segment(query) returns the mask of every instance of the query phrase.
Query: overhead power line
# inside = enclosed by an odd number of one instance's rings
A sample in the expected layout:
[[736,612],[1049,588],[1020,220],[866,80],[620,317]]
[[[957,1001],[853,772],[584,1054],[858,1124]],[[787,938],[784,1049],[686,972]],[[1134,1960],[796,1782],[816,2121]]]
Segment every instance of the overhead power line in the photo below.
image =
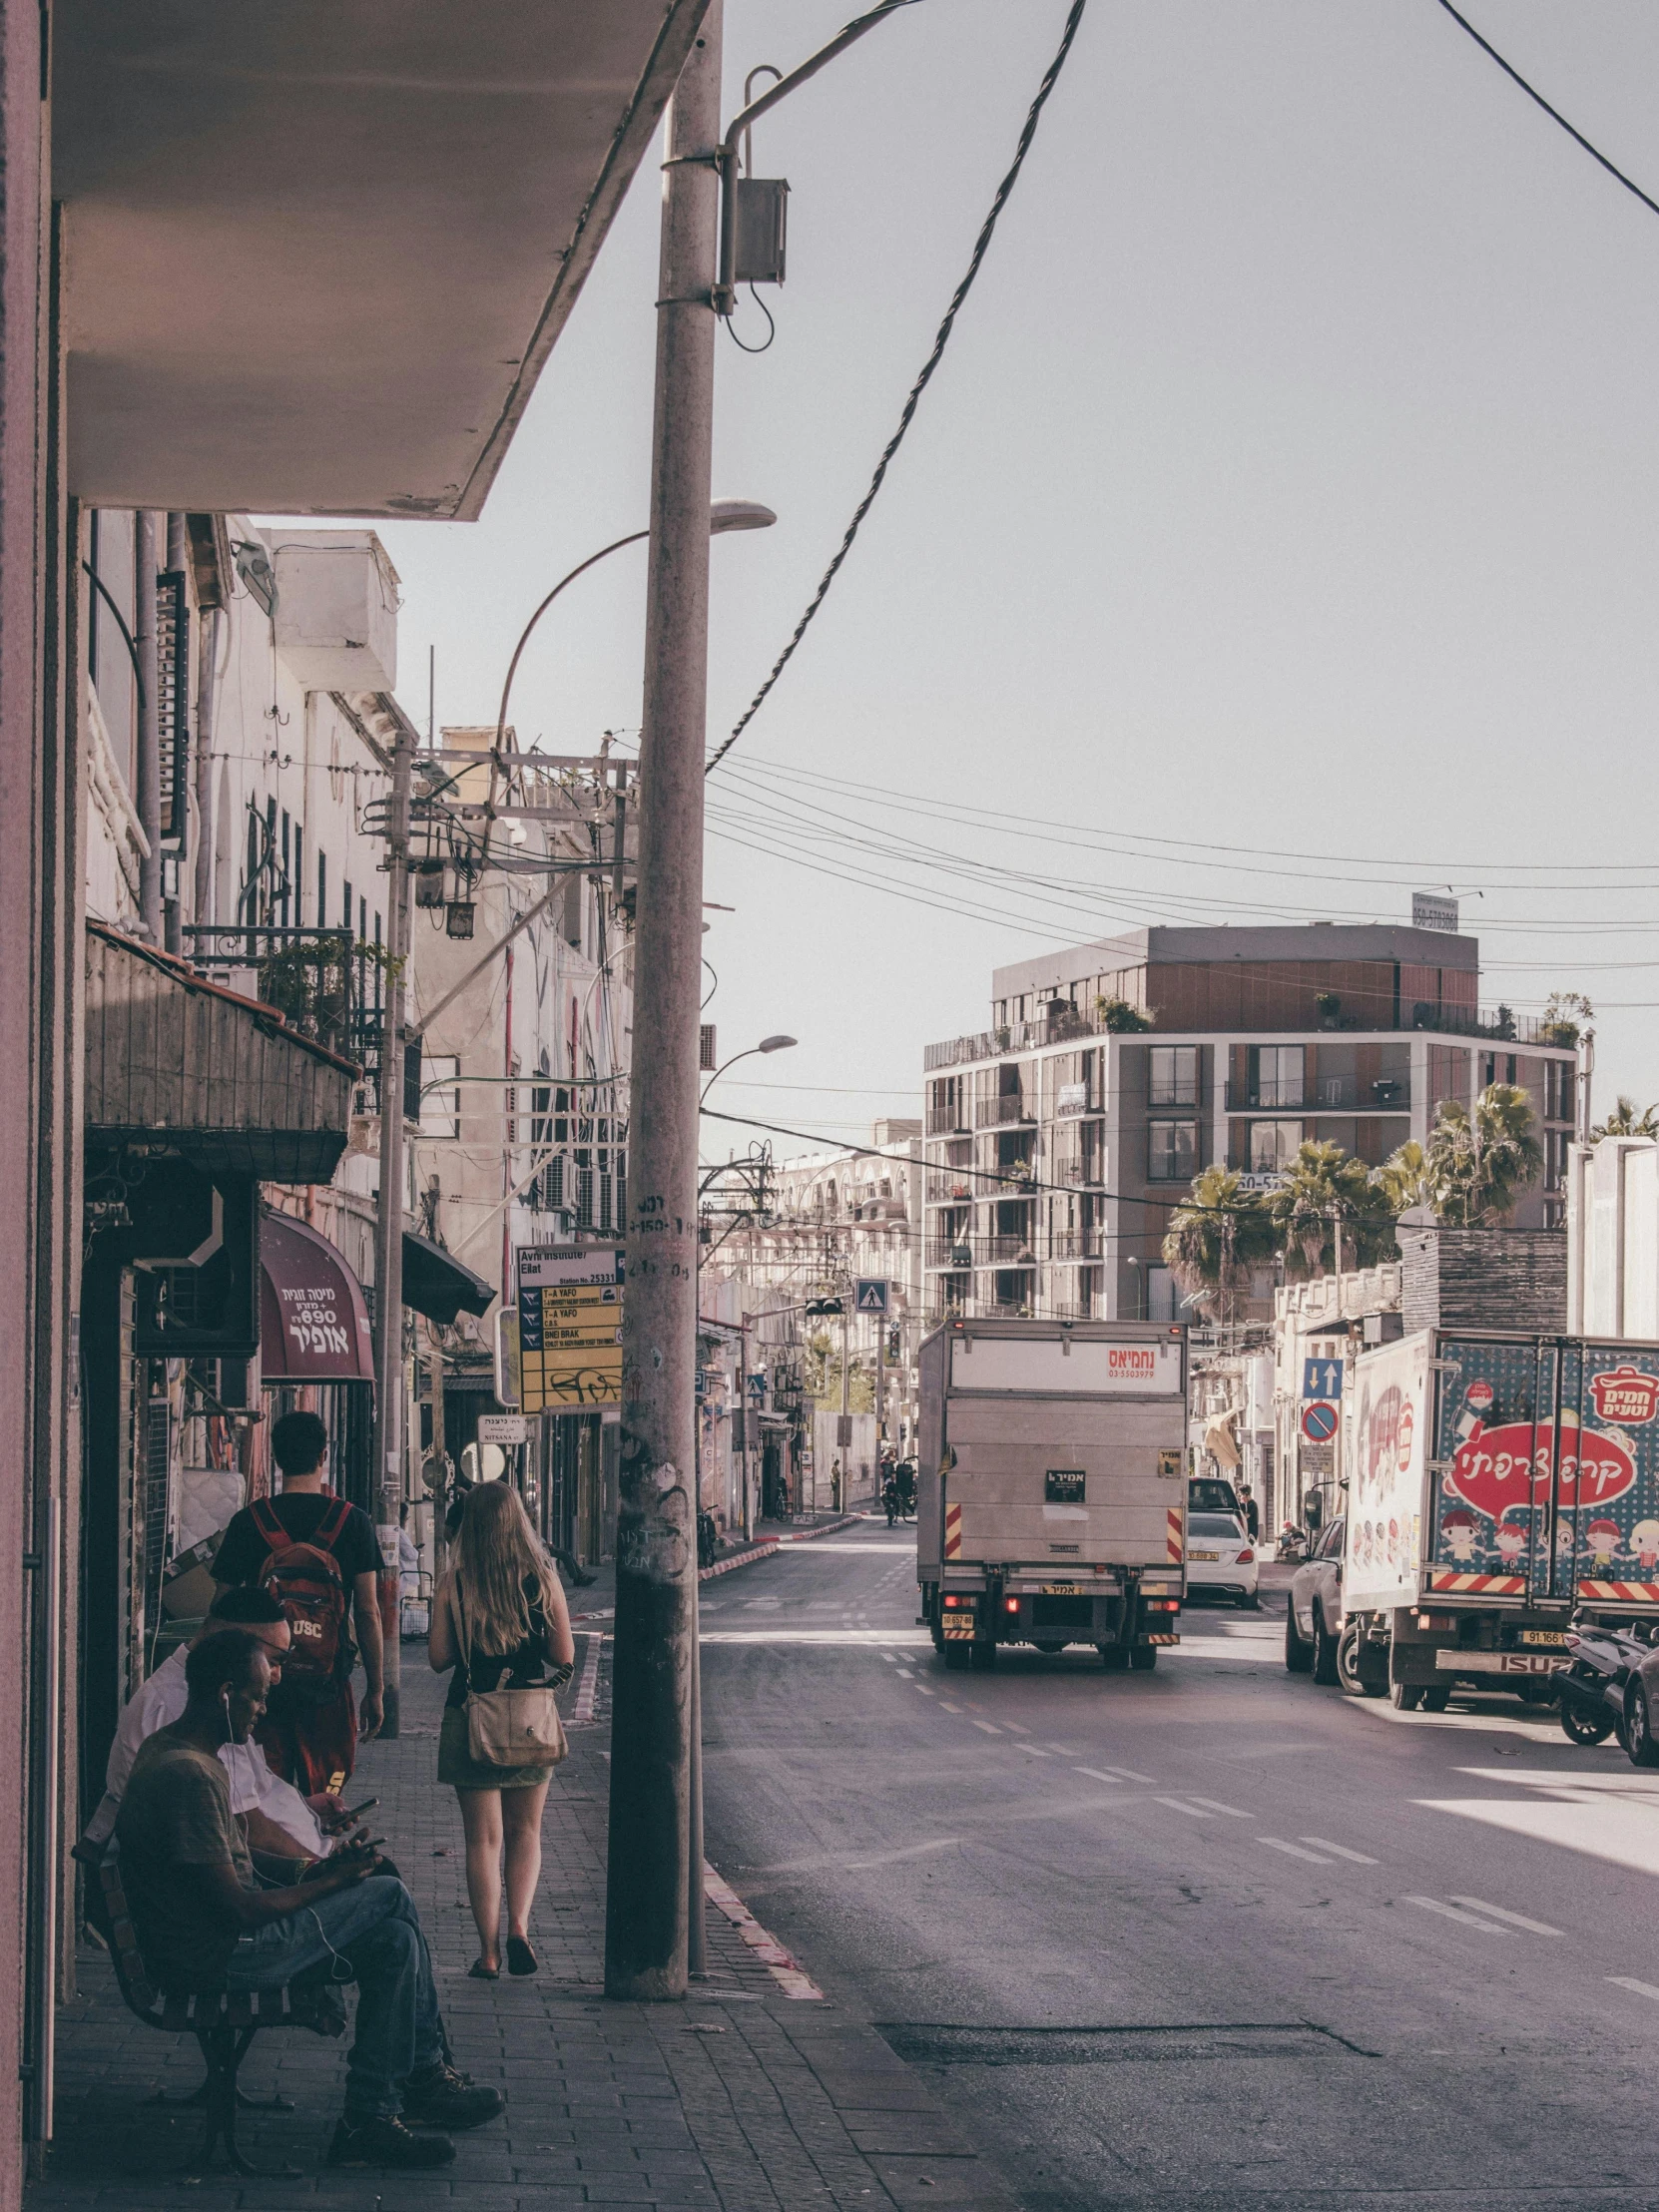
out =
[[1087,0],[1073,0],[1058,49],[1040,84],[1025,121],[1012,164],[1001,181],[975,243],[966,272],[957,286],[938,329],[931,351],[905,399],[897,428],[883,450],[868,487],[813,597],[784,650],[755,697],[730,734],[707,763],[705,774],[710,774],[732,748],[765,701],[797,649],[828,594],[881,486],[888,467],[908,431],[920,397],[936,370],[958,313],[975,280],[1002,212],[1020,175],[1044,108],[1070,52]]
[[1531,84],[1512,65],[1448,0],[1438,0],[1438,4],[1513,82],[1599,165],[1651,212],[1659,216],[1659,204],[1606,156],[1569,121]]

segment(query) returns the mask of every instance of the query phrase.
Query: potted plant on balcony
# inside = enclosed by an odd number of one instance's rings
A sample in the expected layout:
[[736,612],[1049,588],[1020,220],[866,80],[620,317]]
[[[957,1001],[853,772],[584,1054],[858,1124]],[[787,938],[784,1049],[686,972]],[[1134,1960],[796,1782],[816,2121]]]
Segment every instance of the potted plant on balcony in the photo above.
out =
[[1151,1030],[1154,1026],[1153,1016],[1117,995],[1103,995],[1096,998],[1094,1004],[1095,1015],[1102,1028],[1111,1033],[1124,1034],[1140,1033]]
[[1565,1048],[1576,1046],[1582,1034],[1593,1034],[1594,1009],[1588,998],[1581,993],[1557,991],[1551,993],[1544,1006],[1537,1033],[1539,1042]]
[[1338,1028],[1342,1002],[1339,994],[1329,991],[1322,991],[1315,994],[1315,1006],[1323,1028],[1333,1030]]

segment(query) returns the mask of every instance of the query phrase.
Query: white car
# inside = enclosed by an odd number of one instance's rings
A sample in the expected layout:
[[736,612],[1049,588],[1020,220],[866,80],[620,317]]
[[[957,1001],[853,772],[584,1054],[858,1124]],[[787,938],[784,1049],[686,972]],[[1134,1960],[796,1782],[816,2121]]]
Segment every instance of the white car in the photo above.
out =
[[1187,1521],[1186,1577],[1189,1593],[1207,1589],[1231,1596],[1240,1606],[1255,1610],[1259,1606],[1257,1553],[1241,1521],[1230,1514],[1189,1510]]

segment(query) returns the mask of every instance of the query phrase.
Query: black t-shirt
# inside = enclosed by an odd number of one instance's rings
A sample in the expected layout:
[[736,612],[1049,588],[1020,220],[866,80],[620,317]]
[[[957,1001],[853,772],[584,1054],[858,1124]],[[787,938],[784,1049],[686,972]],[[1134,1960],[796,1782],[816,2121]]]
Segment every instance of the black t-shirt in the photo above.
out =
[[[238,1586],[259,1582],[270,1548],[250,1509],[244,1507],[234,1515],[225,1532],[211,1571],[219,1583]],[[381,1561],[373,1524],[360,1508],[353,1506],[332,1546],[349,1599],[355,1575],[381,1572]],[[278,1522],[294,1542],[309,1542],[323,1518],[336,1502],[332,1493],[283,1493],[269,1501]]]

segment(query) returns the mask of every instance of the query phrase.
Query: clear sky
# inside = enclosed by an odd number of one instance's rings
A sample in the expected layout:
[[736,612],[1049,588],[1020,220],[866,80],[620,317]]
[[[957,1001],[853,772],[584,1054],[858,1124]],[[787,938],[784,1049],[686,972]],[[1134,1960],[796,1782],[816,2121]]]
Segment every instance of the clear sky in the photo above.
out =
[[[1659,608],[1659,222],[1538,112],[1432,0],[1093,0],[1022,179],[907,443],[810,639],[711,792],[709,955],[722,1054],[781,1029],[802,1043],[722,1084],[732,1109],[833,1135],[918,1106],[922,1044],[986,1022],[991,966],[1139,920],[1407,917],[1411,887],[1455,886],[1482,941],[1485,1001],[1533,1011],[1554,985],[1586,989],[1601,1009],[1597,1098],[1659,1096],[1659,861],[1652,856]],[[879,29],[756,131],[756,171],[790,178],[790,270],[772,349],[752,359],[721,337],[716,492],[764,498],[781,526],[716,543],[710,736],[726,733],[788,637],[897,418],[1062,27],[1066,0],[924,0]],[[440,723],[492,721],[505,658],[527,613],[558,574],[647,515],[658,188],[642,169],[478,525],[379,524],[404,583],[400,696],[423,724],[429,642]],[[1468,0],[1464,11],[1573,122],[1659,199],[1659,8],[1631,0]],[[513,715],[521,740],[573,751],[639,724],[644,558],[631,551],[581,583],[548,619],[523,669]],[[846,19],[848,0],[727,0],[729,108],[755,64],[793,65]],[[737,327],[753,342],[765,328],[747,295]],[[749,1133],[709,1128],[711,1157]]]

